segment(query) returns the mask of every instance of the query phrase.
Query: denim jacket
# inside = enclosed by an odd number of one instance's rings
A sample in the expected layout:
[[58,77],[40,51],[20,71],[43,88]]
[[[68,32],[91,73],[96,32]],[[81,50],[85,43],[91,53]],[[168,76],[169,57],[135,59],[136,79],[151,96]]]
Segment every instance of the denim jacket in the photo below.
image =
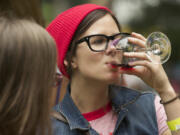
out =
[[[118,117],[113,135],[158,135],[158,129],[155,109],[154,102],[154,96],[152,93],[148,92],[143,93],[123,87],[119,86],[110,86],[109,88],[112,105],[112,109],[117,113],[117,117]],[[64,98],[62,102],[55,106],[54,109],[58,112],[59,112],[65,117],[68,122],[68,124],[56,119],[52,119],[53,127],[53,135],[84,135],[87,133],[91,135],[98,135],[98,133],[93,129],[91,127],[87,120],[81,115],[81,113],[76,106],[73,101],[70,95],[70,87],[68,87],[68,89]]]

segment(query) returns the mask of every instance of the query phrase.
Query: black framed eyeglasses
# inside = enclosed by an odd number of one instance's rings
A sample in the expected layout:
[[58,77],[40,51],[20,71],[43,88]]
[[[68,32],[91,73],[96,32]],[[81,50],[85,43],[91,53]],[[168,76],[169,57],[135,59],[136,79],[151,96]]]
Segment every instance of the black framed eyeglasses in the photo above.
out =
[[125,38],[130,36],[132,34],[128,33],[119,33],[111,36],[109,36],[102,34],[91,35],[84,37],[76,42],[76,44],[79,44],[85,41],[90,49],[92,51],[96,52],[100,52],[105,51],[108,47],[109,41],[112,40],[112,44],[117,50],[121,50],[124,48],[119,44],[118,43],[119,41]]

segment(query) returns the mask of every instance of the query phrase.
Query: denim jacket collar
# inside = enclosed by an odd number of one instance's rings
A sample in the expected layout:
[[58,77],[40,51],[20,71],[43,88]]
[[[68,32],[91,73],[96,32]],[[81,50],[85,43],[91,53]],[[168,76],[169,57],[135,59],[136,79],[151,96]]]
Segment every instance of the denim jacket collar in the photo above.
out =
[[85,119],[84,118],[81,114],[81,113],[74,103],[70,95],[70,85],[68,85],[67,91],[62,101],[59,105],[59,107],[58,111],[60,111],[64,116],[68,122],[69,125],[71,130],[74,129],[88,130],[90,126],[89,125],[88,121]]
[[[68,85],[67,91],[65,96],[63,100],[58,106],[57,112],[58,111],[60,111],[64,116],[67,120],[69,124],[71,130],[74,129],[88,130],[90,127],[89,123],[88,122],[81,114],[81,113],[74,103],[70,95],[70,85]],[[126,107],[130,104],[134,103],[138,98],[141,94],[140,92],[126,88],[127,87],[113,86],[113,85],[109,87],[110,95],[112,103],[113,108],[117,113],[121,110]]]

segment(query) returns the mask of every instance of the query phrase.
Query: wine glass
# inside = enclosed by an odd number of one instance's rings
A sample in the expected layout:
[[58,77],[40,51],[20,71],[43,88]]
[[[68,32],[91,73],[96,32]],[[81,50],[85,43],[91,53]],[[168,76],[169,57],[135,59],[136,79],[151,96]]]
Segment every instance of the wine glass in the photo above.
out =
[[[128,43],[128,37],[126,37],[122,39],[121,38],[117,44],[116,43],[116,48],[120,48],[124,51],[122,52],[145,52],[149,61],[153,62],[155,64],[162,64],[166,62],[169,58],[171,54],[171,45],[169,40],[167,36],[161,32],[152,32],[147,38],[146,43],[146,47],[140,47],[140,46]],[[120,64],[116,64],[116,66],[127,67],[128,69],[128,62],[137,60],[137,58],[130,58],[124,57],[122,63]]]

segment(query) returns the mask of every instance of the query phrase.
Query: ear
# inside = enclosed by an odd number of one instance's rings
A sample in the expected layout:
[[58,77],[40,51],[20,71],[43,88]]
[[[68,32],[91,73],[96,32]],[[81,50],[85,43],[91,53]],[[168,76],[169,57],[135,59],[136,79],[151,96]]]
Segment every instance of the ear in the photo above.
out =
[[64,65],[67,66],[68,66],[68,64],[67,60],[64,60]]
[[72,68],[77,68],[76,57],[73,57],[71,63]]
[[[76,68],[77,67],[75,58],[73,58],[71,62],[71,64],[72,68]],[[69,64],[67,60],[65,58],[64,63],[65,64],[63,65],[68,66],[68,64]]]

